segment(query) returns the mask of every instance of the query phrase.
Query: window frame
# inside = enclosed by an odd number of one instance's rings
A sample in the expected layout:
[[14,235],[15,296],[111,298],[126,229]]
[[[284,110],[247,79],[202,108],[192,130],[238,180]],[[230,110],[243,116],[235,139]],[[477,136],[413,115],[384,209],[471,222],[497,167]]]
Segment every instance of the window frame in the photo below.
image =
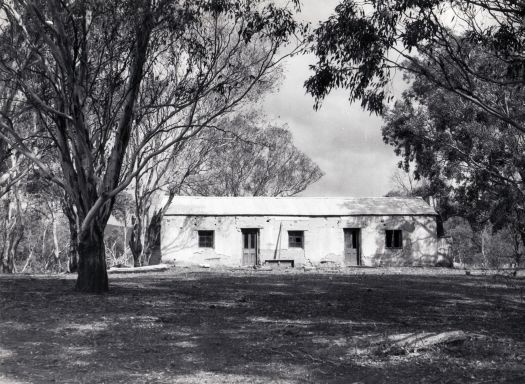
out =
[[[213,249],[215,248],[215,231],[213,230],[199,230],[197,231],[198,237],[198,248],[202,248]],[[209,245],[210,243],[206,240],[210,239],[211,237],[211,245]]]
[[[403,231],[399,229],[388,229],[386,230],[385,231],[385,248],[388,249],[403,249]],[[390,243],[391,243],[389,246],[389,233],[391,233]],[[398,236],[397,238],[396,234],[397,232]],[[396,247],[396,243],[400,243],[397,245]],[[398,241],[395,240],[397,239]]]
[[[304,249],[305,247],[305,231],[303,230],[288,230],[288,248],[299,249]],[[300,236],[301,240],[300,246],[295,240],[291,242],[292,238],[292,237],[299,238]]]

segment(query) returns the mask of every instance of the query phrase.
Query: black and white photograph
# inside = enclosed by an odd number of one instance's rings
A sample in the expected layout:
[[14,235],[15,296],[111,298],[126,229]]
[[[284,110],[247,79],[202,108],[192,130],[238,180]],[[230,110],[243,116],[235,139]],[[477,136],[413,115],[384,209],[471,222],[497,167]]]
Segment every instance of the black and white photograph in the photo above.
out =
[[265,384],[525,383],[525,0],[0,0],[0,384],[64,383]]

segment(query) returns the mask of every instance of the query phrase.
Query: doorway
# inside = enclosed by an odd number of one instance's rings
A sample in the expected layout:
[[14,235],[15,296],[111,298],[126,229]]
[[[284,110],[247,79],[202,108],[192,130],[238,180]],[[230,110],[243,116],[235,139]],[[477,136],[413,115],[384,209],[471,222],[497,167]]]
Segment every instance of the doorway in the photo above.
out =
[[344,262],[346,266],[358,266],[361,264],[360,257],[360,244],[361,230],[358,228],[344,228]]
[[242,235],[242,266],[253,266],[257,265],[258,255],[259,229],[241,229]]

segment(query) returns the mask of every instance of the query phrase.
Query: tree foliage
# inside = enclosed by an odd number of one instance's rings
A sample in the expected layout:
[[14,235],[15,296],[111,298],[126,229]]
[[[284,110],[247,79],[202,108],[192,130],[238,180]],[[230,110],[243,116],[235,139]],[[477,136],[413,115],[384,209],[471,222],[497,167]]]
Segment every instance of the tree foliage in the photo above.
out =
[[[132,1],[26,1],[12,0],[0,4],[0,83],[16,97],[8,110],[3,111],[0,120],[0,137],[33,163],[45,177],[63,189],[73,207],[79,223],[79,257],[77,289],[81,291],[106,291],[108,287],[103,241],[103,232],[116,198],[154,158],[179,140],[180,134],[175,134],[147,154],[142,151],[160,135],[180,126],[182,120],[187,133],[206,122],[194,120],[197,109],[203,117],[209,106],[226,109],[232,107],[232,101],[244,98],[253,87],[231,92],[237,86],[235,74],[246,74],[245,60],[254,60],[251,76],[259,80],[269,66],[276,65],[278,48],[285,44],[299,26],[292,18],[292,10],[266,1],[205,0],[201,1],[146,0]],[[39,153],[34,152],[33,140],[41,140],[51,149],[58,168],[50,167]],[[245,46],[266,45],[273,54],[265,57],[251,56]],[[29,116],[37,118],[36,131],[22,129]],[[161,114],[163,119],[150,126],[148,116]],[[226,30],[225,34],[214,32],[232,23],[236,26]],[[224,74],[231,74],[227,82],[223,80]],[[137,140],[136,146],[130,146],[131,140]],[[226,46],[232,48],[226,53],[222,48]]]
[[307,187],[321,178],[323,174],[319,167],[293,144],[291,133],[284,127],[279,127],[271,125],[264,126],[257,122],[257,117],[239,116],[223,123],[225,134],[220,137],[208,137],[208,141],[217,142],[202,165],[200,172],[188,180],[185,187],[187,193],[207,196],[291,196],[303,191]]
[[[400,100],[385,115],[383,134],[384,141],[393,146],[396,153],[404,159],[399,165],[408,172],[413,164],[415,177],[422,177],[430,182],[430,190],[446,199],[441,202],[439,209],[444,219],[456,215],[466,218],[475,231],[480,231],[488,225],[498,231],[508,226],[525,240],[525,198],[524,194],[525,134],[480,108],[474,103],[444,89],[436,89],[432,81],[422,74],[410,75],[411,85]],[[495,85],[488,87],[483,81],[480,85],[487,96],[505,102],[506,97],[516,100],[523,99],[523,91],[519,88],[512,93]],[[474,49],[470,59],[480,66],[490,59]],[[516,101],[514,109],[525,112],[523,107],[519,108]]]
[[[510,0],[396,0],[360,2],[351,0],[344,0],[335,8],[335,14],[319,26],[310,38],[312,51],[319,60],[311,67],[314,73],[305,83],[307,89],[316,99],[316,108],[333,88],[348,89],[350,102],[360,100],[363,108],[385,116],[384,139],[403,160],[399,165],[407,171],[414,163],[416,176],[429,180],[428,190],[438,196],[438,208],[445,218],[456,215],[467,218],[474,231],[478,233],[489,225],[496,231],[510,228],[511,233],[518,233],[525,243],[523,135],[525,131],[525,115],[522,102],[525,79],[525,23],[525,2]],[[411,86],[393,108],[389,107],[393,97],[389,89],[393,77],[399,69],[405,76]]]
[[[322,99],[334,88],[348,89],[350,101],[360,100],[363,107],[374,113],[382,113],[392,96],[387,89],[395,70],[399,69],[424,76],[436,86],[451,92],[472,103],[487,113],[519,130],[524,132],[523,117],[515,108],[514,100],[508,97],[506,105],[486,94],[480,84],[514,90],[521,88],[525,79],[525,25],[523,21],[525,6],[524,1],[506,0],[373,0],[365,4],[352,0],[344,0],[335,8],[335,14],[317,28],[311,38],[311,50],[319,60],[312,67],[314,73],[305,83],[308,92],[315,96],[319,107]],[[471,59],[472,53],[485,55],[487,59],[482,63]]]

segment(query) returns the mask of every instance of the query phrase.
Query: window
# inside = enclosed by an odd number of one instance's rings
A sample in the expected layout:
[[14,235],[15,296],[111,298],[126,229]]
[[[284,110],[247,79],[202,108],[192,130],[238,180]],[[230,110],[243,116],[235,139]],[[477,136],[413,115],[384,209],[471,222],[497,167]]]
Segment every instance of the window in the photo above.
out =
[[402,242],[402,230],[386,230],[386,248],[401,248],[403,247]]
[[289,242],[288,244],[289,248],[304,248],[304,231],[288,231],[288,236]]
[[199,247],[202,248],[214,248],[214,231],[198,231]]

